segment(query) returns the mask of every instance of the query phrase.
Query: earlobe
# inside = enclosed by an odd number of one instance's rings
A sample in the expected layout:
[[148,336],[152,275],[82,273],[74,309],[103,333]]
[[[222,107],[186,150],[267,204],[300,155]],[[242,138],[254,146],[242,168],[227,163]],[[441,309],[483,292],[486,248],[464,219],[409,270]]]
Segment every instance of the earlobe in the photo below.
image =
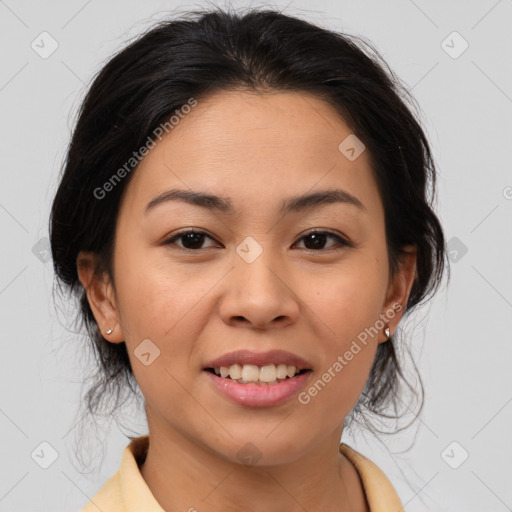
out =
[[389,334],[384,332],[381,342],[385,342],[395,331],[400,320],[405,312],[408,300],[416,275],[417,250],[415,246],[407,246],[402,249],[399,264],[399,268],[390,281],[386,298],[383,314],[387,319],[387,327],[385,331],[389,330]]
[[104,337],[110,342],[117,343],[124,341],[124,337],[121,329],[119,325],[119,318],[112,285],[106,272],[97,272],[97,254],[90,252],[81,251],[78,255],[76,260],[78,276],[86,292],[88,301],[99,329]]

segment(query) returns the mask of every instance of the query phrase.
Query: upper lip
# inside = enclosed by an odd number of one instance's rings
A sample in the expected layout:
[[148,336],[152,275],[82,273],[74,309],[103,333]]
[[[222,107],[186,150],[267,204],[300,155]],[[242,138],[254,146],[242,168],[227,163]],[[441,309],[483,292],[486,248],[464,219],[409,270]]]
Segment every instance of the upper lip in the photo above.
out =
[[281,350],[275,350],[259,353],[248,350],[238,350],[226,354],[207,363],[205,368],[212,368],[229,367],[234,364],[240,364],[241,366],[245,364],[251,364],[259,366],[285,364],[288,366],[294,366],[300,370],[311,369],[311,365],[304,359],[292,353]]

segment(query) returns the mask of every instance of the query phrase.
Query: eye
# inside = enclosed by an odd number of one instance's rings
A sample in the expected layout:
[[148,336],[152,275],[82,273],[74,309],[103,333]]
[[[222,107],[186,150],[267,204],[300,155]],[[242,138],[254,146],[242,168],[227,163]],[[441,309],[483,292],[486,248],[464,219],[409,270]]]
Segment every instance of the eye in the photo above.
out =
[[206,238],[213,240],[213,238],[208,235],[204,232],[198,230],[191,229],[180,232],[164,242],[165,245],[177,245],[175,242],[180,239],[182,240],[182,245],[177,246],[183,249],[196,251],[202,248],[203,243]]
[[[347,240],[336,234],[324,231],[319,231],[315,230],[310,232],[299,239],[300,241],[304,240],[306,245],[305,249],[315,251],[317,252],[325,248],[324,246],[328,238],[334,239],[338,240],[338,245],[341,245],[343,247],[350,247],[352,246]],[[340,249],[340,247],[335,247],[334,245],[335,250]],[[332,248],[332,246],[326,248],[328,249]]]
[[[183,250],[197,251],[204,248],[203,245],[206,239],[215,240],[203,231],[192,229],[179,232],[164,242],[165,245],[176,245]],[[340,236],[329,232],[316,230],[308,233],[299,239],[299,241],[305,241],[305,249],[317,252],[326,249],[330,249],[334,246],[329,247],[325,247],[326,240],[330,238],[338,241],[338,246],[345,247],[353,247],[347,240]],[[335,243],[334,250],[340,249],[340,247],[337,248]],[[181,245],[175,242],[181,241]]]

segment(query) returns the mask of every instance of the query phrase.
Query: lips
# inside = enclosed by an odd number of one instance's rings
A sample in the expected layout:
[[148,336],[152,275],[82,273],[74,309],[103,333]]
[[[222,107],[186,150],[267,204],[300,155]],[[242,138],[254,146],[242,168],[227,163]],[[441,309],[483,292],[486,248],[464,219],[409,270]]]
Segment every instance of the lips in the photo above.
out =
[[203,373],[208,380],[220,393],[231,401],[246,407],[267,407],[279,405],[289,400],[300,391],[309,379],[312,373],[312,366],[309,362],[297,355],[283,350],[275,350],[259,353],[248,350],[237,350],[210,361],[203,367]]
[[258,353],[247,350],[239,350],[224,355],[216,359],[210,361],[204,366],[203,370],[209,370],[222,367],[229,367],[235,364],[244,365],[253,365],[260,366],[273,365],[277,366],[283,364],[290,366],[294,366],[299,370],[312,370],[312,365],[301,357],[289,352],[281,350],[274,350],[261,353]]
[[243,407],[255,407],[259,408],[279,406],[289,401],[301,391],[307,384],[311,376],[311,371],[304,370],[303,373],[287,379],[279,383],[264,385],[249,383],[244,384],[225,378],[220,377],[207,371],[203,372],[204,376],[214,388],[220,394],[231,402]]

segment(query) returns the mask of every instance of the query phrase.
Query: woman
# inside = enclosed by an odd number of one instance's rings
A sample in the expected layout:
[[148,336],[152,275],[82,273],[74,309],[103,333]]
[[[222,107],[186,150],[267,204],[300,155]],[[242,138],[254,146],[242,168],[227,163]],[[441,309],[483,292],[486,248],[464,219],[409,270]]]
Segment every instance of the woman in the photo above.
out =
[[103,376],[87,396],[91,410],[102,395],[136,383],[144,396],[149,435],[132,439],[123,456],[120,469],[85,507],[83,512],[187,510],[258,511],[308,510],[397,511],[403,507],[390,481],[374,463],[340,441],[345,422],[357,412],[384,414],[399,401],[400,366],[394,345],[400,319],[434,292],[442,276],[445,258],[443,232],[431,205],[436,173],[425,134],[405,102],[397,77],[351,39],[274,11],[256,10],[243,14],[214,10],[159,24],[112,58],[95,78],[81,109],[51,214],[51,243],[57,277],[80,297],[82,312]]

